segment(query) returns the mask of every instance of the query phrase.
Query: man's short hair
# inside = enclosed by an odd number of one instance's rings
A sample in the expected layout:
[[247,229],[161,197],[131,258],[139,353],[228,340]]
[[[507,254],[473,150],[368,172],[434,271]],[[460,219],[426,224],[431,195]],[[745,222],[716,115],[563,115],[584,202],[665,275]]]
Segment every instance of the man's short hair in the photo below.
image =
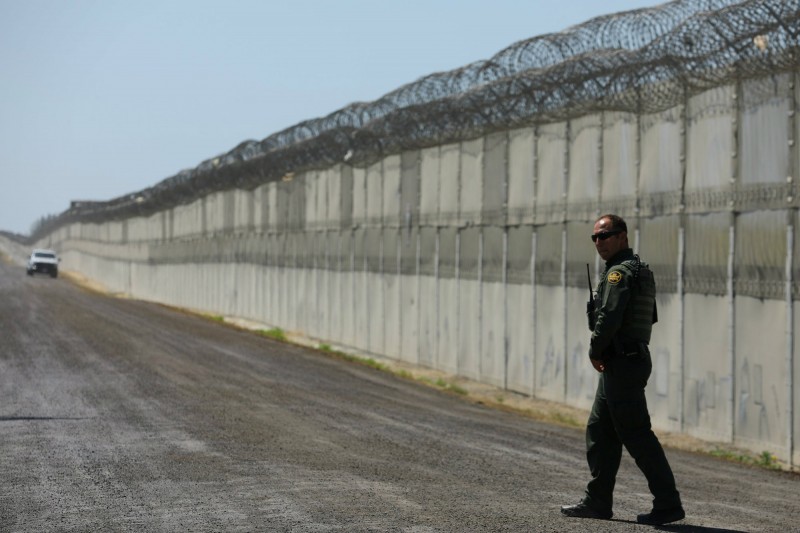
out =
[[598,222],[603,219],[608,219],[611,224],[610,230],[616,230],[623,231],[627,233],[627,225],[625,221],[620,216],[613,214],[604,214],[595,221]]

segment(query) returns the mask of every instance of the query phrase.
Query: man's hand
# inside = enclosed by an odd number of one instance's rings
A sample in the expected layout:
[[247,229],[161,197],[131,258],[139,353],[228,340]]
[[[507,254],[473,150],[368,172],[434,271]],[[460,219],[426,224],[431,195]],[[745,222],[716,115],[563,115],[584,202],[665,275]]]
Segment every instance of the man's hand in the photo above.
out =
[[590,360],[593,366],[597,371],[602,373],[605,369],[605,365],[603,361],[598,359],[590,358]]

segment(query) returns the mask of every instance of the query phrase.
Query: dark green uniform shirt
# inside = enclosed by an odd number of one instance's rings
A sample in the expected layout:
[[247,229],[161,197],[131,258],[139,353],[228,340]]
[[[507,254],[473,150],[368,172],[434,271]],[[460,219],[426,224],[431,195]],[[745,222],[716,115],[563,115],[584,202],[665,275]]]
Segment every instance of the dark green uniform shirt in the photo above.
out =
[[646,263],[641,262],[629,247],[619,252],[606,263],[606,269],[597,288],[596,313],[596,320],[590,343],[590,356],[595,359],[601,359],[612,350],[619,350],[626,345],[649,342],[653,323],[657,320],[655,297],[656,291],[653,275]]

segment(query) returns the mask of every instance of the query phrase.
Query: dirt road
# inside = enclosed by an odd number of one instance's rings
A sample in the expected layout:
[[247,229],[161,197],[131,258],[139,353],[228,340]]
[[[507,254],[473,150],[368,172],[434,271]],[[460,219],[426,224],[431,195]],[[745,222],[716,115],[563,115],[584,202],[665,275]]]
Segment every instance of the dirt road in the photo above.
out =
[[[587,477],[582,431],[546,425],[511,413],[496,411],[376,370],[148,303],[111,298],[88,292],[62,279],[28,278],[20,266],[0,266],[0,531],[444,531],[645,531],[654,529],[634,524],[635,514],[649,509],[650,498],[642,476],[627,456],[619,475],[614,521],[571,520],[560,516],[559,506],[579,500]],[[695,454],[668,450],[687,509],[687,520],[669,531],[790,531],[800,527],[800,476],[746,467]]]

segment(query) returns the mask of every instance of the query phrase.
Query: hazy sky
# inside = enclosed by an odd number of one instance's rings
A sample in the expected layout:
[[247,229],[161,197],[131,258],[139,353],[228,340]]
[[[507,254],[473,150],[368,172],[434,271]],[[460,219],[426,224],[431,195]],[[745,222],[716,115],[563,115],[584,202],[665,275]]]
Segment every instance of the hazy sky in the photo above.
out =
[[107,200],[145,188],[251,139],[259,140],[303,120],[324,116],[354,101],[370,101],[430,73],[454,69],[491,56],[516,41],[562,30],[600,15],[661,4],[652,0],[393,0],[233,0],[0,0],[0,229],[26,234],[39,217],[64,211],[72,200]]

